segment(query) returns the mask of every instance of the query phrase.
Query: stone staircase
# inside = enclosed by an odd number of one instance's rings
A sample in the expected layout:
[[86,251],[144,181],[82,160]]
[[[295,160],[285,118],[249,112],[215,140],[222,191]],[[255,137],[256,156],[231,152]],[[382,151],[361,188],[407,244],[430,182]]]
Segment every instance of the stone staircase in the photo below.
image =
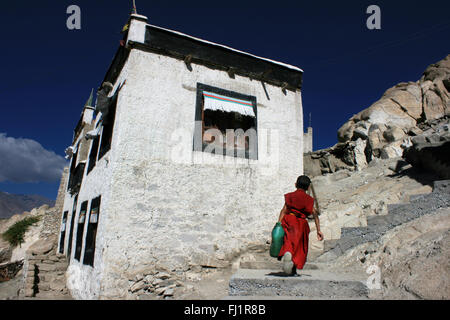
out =
[[362,300],[369,299],[370,291],[366,284],[369,275],[364,273],[348,272],[343,270],[338,273],[329,271],[327,265],[346,251],[360,244],[378,239],[389,230],[399,225],[420,217],[426,214],[430,214],[441,208],[450,206],[450,180],[434,181],[433,193],[410,196],[410,203],[388,205],[388,215],[370,216],[367,220],[367,227],[342,228],[341,238],[334,240],[325,240],[323,252],[311,252],[308,257],[308,261],[299,276],[286,276],[282,271],[282,263],[268,255],[269,248],[263,248],[241,258],[239,268],[229,281],[229,295],[224,299],[244,299],[249,300],[282,299],[314,300],[329,299],[353,299]]
[[229,297],[226,299],[236,299],[238,296],[244,299],[255,300],[264,298],[269,299],[322,299],[367,299],[368,295],[368,290],[366,285],[367,275],[363,274],[358,274],[334,273],[319,269],[304,269],[298,277],[285,276],[283,272],[264,269],[239,269],[231,278],[229,284]]
[[411,196],[409,203],[395,204],[388,205],[388,214],[384,215],[370,216],[367,219],[367,227],[347,227],[341,229],[341,238],[333,240],[324,240],[324,253],[313,260],[317,262],[329,262],[341,255],[346,251],[363,243],[377,240],[388,231],[401,224],[403,224],[427,214],[433,213],[440,208],[450,207],[450,180],[434,181],[433,191],[432,193]]
[[[229,282],[229,296],[225,297],[224,300],[233,299],[259,300],[276,299],[281,299],[285,300],[296,299],[298,300],[311,299],[319,300],[324,299],[367,299],[368,291],[365,282],[368,276],[364,274],[335,273],[327,271],[326,265],[322,263],[308,262],[305,265],[300,276],[286,276],[282,271],[282,263],[268,254],[269,247],[242,257],[237,271],[231,278]],[[317,252],[312,252],[312,256],[317,255]]]
[[[242,256],[239,263],[237,272],[230,278],[229,285],[229,295],[223,299],[227,300],[231,299],[236,300],[242,299],[249,300],[268,300],[278,299],[289,300],[293,299],[298,300],[305,300],[312,299],[316,300],[327,299],[367,299],[368,291],[365,282],[368,276],[364,274],[335,273],[327,271],[326,265],[322,263],[311,262],[307,262],[301,272],[301,276],[286,276],[282,271],[282,263],[275,258],[269,256],[269,245],[258,248],[252,248],[248,254]],[[309,260],[321,253],[312,251],[309,256]]]
[[27,252],[25,279],[23,294],[24,299],[63,300],[72,299],[66,286],[66,279],[65,275],[68,265],[65,255],[62,255],[56,252],[57,248],[56,241],[53,239],[38,240]]

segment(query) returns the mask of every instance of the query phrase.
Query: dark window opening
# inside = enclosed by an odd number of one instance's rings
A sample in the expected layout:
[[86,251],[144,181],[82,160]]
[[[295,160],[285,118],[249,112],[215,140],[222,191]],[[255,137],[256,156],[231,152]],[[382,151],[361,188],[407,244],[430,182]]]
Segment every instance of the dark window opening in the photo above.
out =
[[237,93],[201,84],[198,84],[196,115],[196,124],[194,138],[194,150],[250,159],[257,159],[257,123],[256,98],[252,96],[248,96]]
[[87,174],[94,168],[96,163],[98,153],[99,139],[100,141],[98,134],[93,140],[92,145],[89,156],[89,163],[87,171]]
[[89,218],[85,244],[85,250],[84,255],[83,264],[87,265],[94,266],[94,260],[96,240],[96,236],[100,210],[101,197],[94,198],[91,203],[91,206]]
[[73,234],[75,219],[77,205],[78,195],[76,195],[74,201],[72,213],[71,222],[70,228],[68,245],[67,252],[67,257],[69,261],[70,261],[72,246]]
[[78,220],[77,234],[76,239],[76,246],[75,251],[74,258],[79,261],[80,260],[82,245],[82,241],[85,223],[88,201],[86,201],[81,204],[80,212]]
[[76,167],[73,173],[69,182],[69,191],[71,195],[78,193],[80,189],[83,178],[85,166],[85,162],[80,162]]
[[60,240],[59,249],[59,253],[63,254],[64,250],[64,245],[66,229],[67,219],[68,211],[65,211],[63,214],[61,225]]
[[[255,130],[254,118],[248,116],[244,116],[235,112],[226,112],[220,111],[204,110],[204,114],[202,142],[204,149],[212,144],[215,147],[211,149],[224,149],[225,154],[236,156],[241,153],[245,153],[247,158],[249,157],[250,145],[251,141],[248,129]],[[232,136],[230,136],[231,132],[227,133],[229,129],[233,130]],[[219,130],[221,136],[218,136]]]
[[68,184],[68,189],[66,190],[70,190],[73,183],[73,177],[76,167],[78,152],[79,144],[81,143],[78,143],[76,147],[77,151],[73,154],[71,162],[71,167],[70,165]]
[[107,113],[104,117],[102,121],[103,129],[98,159],[100,159],[110,150],[111,146],[115,117],[118,96],[116,94]]

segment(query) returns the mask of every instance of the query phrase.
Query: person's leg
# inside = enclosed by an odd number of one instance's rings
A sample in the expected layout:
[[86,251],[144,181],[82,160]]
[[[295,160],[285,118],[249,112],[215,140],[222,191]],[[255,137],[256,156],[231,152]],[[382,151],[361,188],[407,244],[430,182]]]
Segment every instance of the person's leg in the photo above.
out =
[[310,229],[307,220],[303,219],[298,219],[297,222],[298,223],[297,227],[298,233],[297,242],[294,247],[293,254],[293,260],[296,270],[302,270],[305,264],[307,259],[309,239],[309,235]]
[[281,258],[282,264],[283,272],[291,276],[294,266],[293,257],[295,250],[295,245],[298,241],[299,234],[298,233],[298,229],[297,218],[294,216],[288,215],[283,218],[282,224],[285,234],[283,241],[283,245],[281,249],[279,255],[280,260]]
[[295,267],[295,266],[292,260],[292,256],[291,252],[286,252],[283,256],[282,261],[283,265],[283,269],[284,273],[288,274],[288,275],[292,274]]

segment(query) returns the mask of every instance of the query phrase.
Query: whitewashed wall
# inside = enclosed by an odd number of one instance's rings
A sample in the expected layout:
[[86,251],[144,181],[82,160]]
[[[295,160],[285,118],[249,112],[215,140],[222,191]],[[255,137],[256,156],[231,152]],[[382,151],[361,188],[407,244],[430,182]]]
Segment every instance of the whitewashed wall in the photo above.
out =
[[[260,81],[252,80],[237,75],[233,80],[224,72],[193,64],[190,72],[182,61],[133,49],[118,81],[126,81],[119,95],[111,150],[107,155],[109,162],[102,160],[83,182],[83,188],[79,198],[79,205],[86,199],[102,195],[95,261],[95,270],[74,262],[69,269],[69,287],[77,298],[127,298],[129,288],[135,275],[145,269],[166,270],[170,272],[181,273],[196,265],[223,266],[235,255],[252,243],[263,243],[270,238],[270,232],[284,203],[283,193],[293,191],[296,178],[303,172],[302,153],[303,123],[300,91],[283,93],[281,88],[266,84],[269,100]],[[256,96],[258,105],[258,160],[238,159],[192,151],[197,82],[248,95]],[[271,146],[278,146],[278,151],[264,157],[266,130],[272,130]],[[279,145],[275,139],[278,134]]]

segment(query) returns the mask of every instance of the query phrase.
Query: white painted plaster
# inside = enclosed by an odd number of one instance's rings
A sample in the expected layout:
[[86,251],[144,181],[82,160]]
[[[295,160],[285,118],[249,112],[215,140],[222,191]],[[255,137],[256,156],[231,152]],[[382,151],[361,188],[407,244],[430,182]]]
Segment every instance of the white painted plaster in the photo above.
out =
[[[224,72],[193,64],[190,72],[183,61],[133,49],[113,89],[126,80],[119,94],[111,149],[83,179],[78,202],[77,215],[82,201],[89,200],[88,213],[92,198],[102,195],[98,228],[94,269],[73,259],[67,273],[69,290],[76,299],[130,298],[128,288],[138,271],[144,268],[180,272],[184,272],[192,266],[224,263],[241,250],[254,243],[263,243],[270,238],[270,232],[284,203],[283,193],[292,191],[297,177],[303,173],[303,123],[300,91],[283,93],[281,88],[267,84],[268,100],[261,82],[237,75],[232,79]],[[256,97],[258,104],[257,115],[259,160],[240,159],[192,151],[197,82]],[[73,198],[66,194],[64,209],[69,211],[68,220],[70,224]],[[264,152],[267,141],[276,153]],[[86,222],[83,240],[84,244],[87,228]]]

